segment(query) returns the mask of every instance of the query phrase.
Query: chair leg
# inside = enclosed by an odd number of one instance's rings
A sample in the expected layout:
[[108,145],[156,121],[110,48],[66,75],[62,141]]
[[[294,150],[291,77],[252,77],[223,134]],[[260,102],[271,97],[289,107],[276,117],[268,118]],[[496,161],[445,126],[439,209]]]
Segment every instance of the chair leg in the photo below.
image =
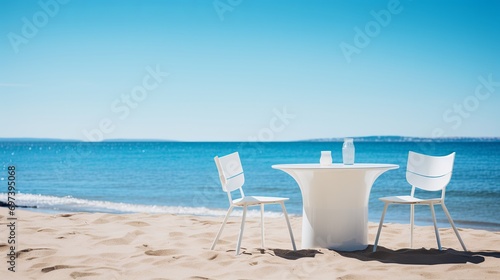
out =
[[436,238],[439,250],[441,251],[442,249],[439,234],[437,226],[436,217],[435,218],[434,204],[429,204],[431,210],[434,226]]
[[291,226],[287,212],[285,207],[284,202],[281,202],[281,207],[285,217],[287,224],[290,236],[294,252],[295,250],[296,252],[296,245],[295,243],[293,234]]
[[243,234],[245,222],[246,216],[247,206],[246,204],[243,208],[243,212],[242,219],[239,236],[238,239],[236,251],[236,255],[239,255],[240,251],[240,248]]
[[441,203],[441,205],[452,227],[456,235],[459,240],[464,251],[467,251],[466,247],[460,236],[458,231],[447,209],[447,208],[444,203]]
[[264,239],[264,204],[261,204],[261,248],[263,249],[265,248]]
[[377,248],[378,243],[381,231],[383,224],[383,223],[387,208],[388,208],[388,203],[386,202],[384,206],[383,212],[380,220],[378,229],[374,245],[373,250],[373,252],[375,252]]
[[222,232],[229,217],[231,213],[234,208],[232,205],[228,210],[226,215],[221,226],[211,247],[211,251],[212,250],[215,248],[216,244],[218,241]]
[[410,207],[410,248],[413,248],[413,241],[414,223],[414,204],[411,204]]

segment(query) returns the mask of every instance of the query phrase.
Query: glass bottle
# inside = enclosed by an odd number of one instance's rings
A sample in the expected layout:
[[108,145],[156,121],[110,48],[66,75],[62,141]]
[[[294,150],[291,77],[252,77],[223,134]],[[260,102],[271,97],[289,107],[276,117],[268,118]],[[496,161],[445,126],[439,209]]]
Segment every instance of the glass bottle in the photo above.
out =
[[345,138],[344,141],[342,149],[343,164],[347,165],[351,165],[354,164],[355,152],[355,148],[353,142],[353,138]]

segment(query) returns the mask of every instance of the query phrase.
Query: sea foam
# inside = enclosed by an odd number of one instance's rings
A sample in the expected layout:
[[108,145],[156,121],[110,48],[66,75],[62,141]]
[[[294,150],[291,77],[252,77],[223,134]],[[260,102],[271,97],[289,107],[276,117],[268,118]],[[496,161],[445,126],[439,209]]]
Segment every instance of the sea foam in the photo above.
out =
[[[16,205],[37,209],[43,211],[70,212],[93,212],[116,213],[140,213],[163,214],[195,215],[214,216],[222,216],[226,214],[227,209],[211,209],[204,207],[165,206],[157,205],[132,204],[128,203],[119,203],[107,201],[81,199],[70,196],[61,197],[36,194],[29,194],[19,193],[15,195],[16,201]],[[265,217],[281,217],[282,213],[270,211],[265,211]],[[247,212],[247,216],[252,217],[260,217],[260,211],[251,209]],[[232,212],[232,216],[242,216],[243,210],[236,209]],[[7,193],[0,193],[0,201],[7,201]]]

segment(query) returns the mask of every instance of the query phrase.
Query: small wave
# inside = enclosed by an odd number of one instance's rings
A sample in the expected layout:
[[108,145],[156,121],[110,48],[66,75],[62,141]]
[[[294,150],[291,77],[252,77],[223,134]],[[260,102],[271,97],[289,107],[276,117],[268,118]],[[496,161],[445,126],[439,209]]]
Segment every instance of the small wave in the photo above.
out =
[[[224,216],[228,209],[211,209],[204,207],[167,206],[159,205],[130,204],[126,203],[105,201],[81,199],[70,196],[61,197],[36,194],[27,194],[19,193],[15,195],[17,205],[32,207],[42,210],[49,210],[63,212],[94,212],[117,213],[140,213],[163,214],[195,215],[212,216]],[[279,212],[265,211],[265,217],[281,217],[282,213]],[[260,217],[260,210],[249,210],[246,216],[253,217]],[[243,210],[234,210],[231,216],[242,216]],[[0,193],[0,201],[7,201],[7,193]]]
[[496,222],[476,221],[469,221],[463,220],[457,219],[459,220],[454,220],[455,223],[460,224],[461,224],[466,227],[481,229],[497,231],[500,231],[500,223]]

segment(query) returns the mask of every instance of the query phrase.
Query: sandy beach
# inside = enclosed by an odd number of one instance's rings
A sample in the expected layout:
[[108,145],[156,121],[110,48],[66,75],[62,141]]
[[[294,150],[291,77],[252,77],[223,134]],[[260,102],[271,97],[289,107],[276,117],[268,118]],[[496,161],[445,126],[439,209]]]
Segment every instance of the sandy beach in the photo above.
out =
[[[440,229],[443,251],[437,250],[433,227],[415,227],[414,249],[409,249],[409,225],[387,224],[383,230],[378,251],[372,254],[370,245],[365,251],[351,252],[339,252],[322,249],[292,251],[284,218],[266,218],[266,248],[260,249],[260,230],[258,218],[248,218],[242,245],[242,255],[234,256],[240,218],[231,217],[215,250],[210,250],[211,243],[219,227],[222,217],[184,216],[161,214],[122,214],[84,213],[50,214],[16,210],[17,220],[15,229],[16,245],[15,272],[8,271],[9,248],[8,209],[0,208],[1,229],[0,252],[4,256],[0,272],[0,279],[255,279],[500,279],[500,232],[466,229],[459,230],[470,252],[463,252],[458,241],[450,228]],[[293,217],[291,221],[298,248],[301,244],[301,217]],[[369,243],[373,244],[377,227],[376,223],[369,223]]]

